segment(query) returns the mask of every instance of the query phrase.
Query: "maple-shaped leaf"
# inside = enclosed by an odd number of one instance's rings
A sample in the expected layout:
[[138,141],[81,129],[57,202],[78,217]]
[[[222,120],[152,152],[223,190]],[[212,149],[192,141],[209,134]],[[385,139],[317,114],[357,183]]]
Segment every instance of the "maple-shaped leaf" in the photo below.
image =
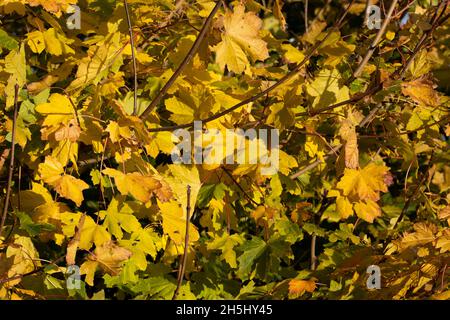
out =
[[132,252],[124,248],[117,245],[113,241],[108,241],[99,246],[97,246],[94,252],[89,255],[88,260],[83,263],[80,268],[80,273],[86,275],[85,282],[93,287],[94,283],[93,282],[96,270],[100,267],[103,271],[111,275],[117,275],[121,272],[124,262],[126,261],[132,256]]
[[107,168],[101,172],[105,174],[114,178],[117,188],[121,194],[126,195],[130,195],[140,201],[144,202],[148,202],[151,196],[155,190],[161,188],[161,183],[156,179],[150,176],[147,176],[137,172],[129,173],[126,174],[119,171],[111,168]]
[[433,242],[436,238],[437,232],[437,226],[430,223],[424,222],[421,222],[414,224],[413,229],[414,227],[414,232],[410,232],[405,234],[401,239],[399,245],[401,250],[408,249],[406,248],[422,245]]
[[448,251],[450,251],[450,228],[449,230],[448,228],[443,230],[436,240],[436,248],[440,249],[440,254],[444,253]]
[[315,108],[321,108],[326,107],[332,104],[341,102],[349,99],[349,91],[348,87],[339,83],[339,80],[342,78],[337,69],[333,68],[334,69],[325,69],[321,70],[310,84],[306,86],[306,90],[308,94],[313,98],[312,106]]
[[306,292],[313,293],[316,288],[316,282],[313,280],[305,280],[293,279],[289,281],[289,293],[290,297],[295,298],[296,298],[302,295]]
[[237,268],[236,254],[235,247],[242,244],[244,240],[242,236],[238,234],[229,235],[228,233],[224,233],[220,236],[216,236],[212,242],[208,243],[207,248],[210,250],[221,250],[221,258],[225,260],[232,268]]
[[59,194],[63,197],[71,200],[75,202],[79,207],[84,198],[83,197],[82,191],[88,188],[90,186],[82,180],[76,178],[70,175],[64,173],[64,168],[60,162],[57,159],[50,156],[47,156],[44,163],[39,164],[38,171],[41,178],[44,182],[52,186],[55,190]]
[[89,256],[89,258],[99,263],[102,269],[109,274],[113,275],[117,275],[120,271],[123,263],[131,257],[132,253],[128,250],[117,245],[111,241],[110,242],[106,242],[102,245],[96,248],[93,255]]
[[[6,250],[6,259],[2,260],[2,264],[8,264],[9,269],[5,278],[9,278],[22,275],[35,270],[35,269],[41,265],[39,258],[39,254],[36,249],[33,243],[29,237],[21,236],[16,234],[9,245]],[[13,279],[8,284],[12,286],[21,282],[22,278],[18,277],[17,279]]]
[[408,96],[417,103],[426,106],[435,107],[439,106],[440,98],[437,92],[433,89],[433,85],[431,81],[425,78],[421,78],[408,82],[402,83],[402,93]]
[[122,206],[119,210],[119,203],[117,199],[113,198],[110,203],[106,211],[100,211],[99,216],[104,219],[103,226],[105,226],[111,234],[115,236],[118,240],[122,239],[123,235],[122,229],[129,233],[135,232],[142,228],[137,218],[133,215],[131,210],[129,211],[126,210],[125,206]]
[[[161,212],[162,218],[162,225],[164,233],[168,234],[171,239],[178,245],[182,245],[185,239],[186,221],[186,217],[185,210],[183,210],[177,202],[173,201],[168,202],[164,203],[157,201],[159,207]],[[199,234],[196,227],[191,223],[189,225],[189,242],[196,242],[199,238]]]
[[256,16],[254,12],[245,12],[245,8],[243,4],[239,4],[234,7],[234,12],[227,11],[223,18],[224,33],[222,35],[222,41],[212,49],[216,52],[216,61],[223,71],[226,65],[229,70],[237,73],[241,73],[248,68],[249,63],[247,55],[254,61],[259,60],[264,60],[269,57],[267,46],[266,42],[260,38],[259,33],[262,26],[262,20]]
[[378,201],[380,197],[379,192],[387,192],[387,186],[385,182],[385,176],[390,168],[383,165],[378,165],[372,162],[362,169],[345,169],[344,175],[337,184],[337,189],[342,190],[343,194],[353,199],[369,200]]
[[40,104],[36,106],[35,111],[41,114],[46,116],[42,126],[48,126],[50,127],[55,126],[59,127],[60,124],[64,124],[69,125],[70,121],[74,119],[75,111],[69,99],[64,95],[57,93],[53,93],[49,98],[49,102]]

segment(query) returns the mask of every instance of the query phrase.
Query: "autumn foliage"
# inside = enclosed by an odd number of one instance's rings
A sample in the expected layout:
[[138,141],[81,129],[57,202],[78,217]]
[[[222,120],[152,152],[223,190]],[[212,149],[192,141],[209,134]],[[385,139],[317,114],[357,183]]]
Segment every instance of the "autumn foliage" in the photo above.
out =
[[[382,28],[370,30],[365,23],[366,1],[310,1],[306,16],[303,1],[127,0],[0,0],[0,299],[429,299],[449,299],[450,220],[449,1],[371,1],[382,6]],[[173,131],[182,128],[192,131],[195,120],[202,120],[203,129],[279,129],[279,167],[276,175],[261,174],[262,164],[173,164],[171,155],[178,142]],[[372,264],[381,269],[381,289],[367,289],[367,269]],[[73,4],[80,8],[80,30],[66,24],[73,11]],[[80,286],[68,286],[72,266],[79,266]],[[225,160],[226,152],[215,150]]]

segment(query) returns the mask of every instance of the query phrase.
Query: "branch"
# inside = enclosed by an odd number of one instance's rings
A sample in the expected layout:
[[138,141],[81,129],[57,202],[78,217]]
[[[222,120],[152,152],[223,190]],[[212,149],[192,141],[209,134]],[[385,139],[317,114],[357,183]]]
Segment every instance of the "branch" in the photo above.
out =
[[175,300],[177,297],[184,277],[185,269],[187,261],[188,248],[189,244],[189,234],[190,212],[191,208],[190,205],[191,191],[191,187],[189,184],[187,187],[187,197],[186,218],[186,225],[185,236],[184,251],[181,264],[180,264],[178,272],[177,286],[173,296],[171,300]]
[[[215,120],[237,109],[242,106],[255,101],[262,97],[266,96],[270,92],[277,88],[297,74],[305,64],[314,54],[317,49],[322,45],[335,29],[339,29],[339,28],[348,12],[354,1],[352,0],[345,10],[341,17],[333,26],[323,39],[316,43],[310,50],[310,51],[305,57],[291,72],[287,74],[279,80],[276,83],[257,94],[240,102],[233,106],[223,111],[216,114],[200,121],[204,122],[202,123],[207,123]],[[193,127],[194,123],[192,121],[191,123],[179,125],[162,127],[156,128],[152,128],[148,129],[148,132],[152,132],[173,131],[179,129],[189,128]]]
[[133,63],[134,86],[134,100],[133,115],[137,115],[137,89],[138,85],[137,74],[137,66],[135,54],[134,43],[134,39],[131,22],[128,6],[127,0],[124,0],[124,6],[126,14],[129,31],[130,39],[131,52]]
[[358,66],[356,70],[351,77],[348,82],[352,81],[360,75],[363,69],[370,59],[374,52],[381,39],[384,34],[387,27],[390,21],[393,12],[398,1],[399,0],[393,0],[390,7],[387,15],[384,20],[382,25],[378,32],[369,49],[361,62]]
[[[403,75],[417,54],[421,49],[425,41],[419,41],[411,55],[406,64],[391,75],[388,79],[394,78],[399,73],[403,78]],[[295,179],[299,176],[313,169],[323,162],[319,159],[318,159],[297,172],[291,175],[289,179]],[[443,23],[447,19],[441,19],[437,18],[437,13],[440,7],[436,11],[434,16],[431,21],[433,25],[425,34],[425,38],[431,35],[436,28],[438,26]],[[369,122],[372,117],[379,109],[381,105],[379,105],[372,110],[370,114],[365,117],[358,125],[360,127],[365,126]],[[376,86],[370,91],[370,95],[372,95],[379,91],[383,88],[383,83],[388,80],[383,80],[385,81]],[[336,153],[336,151],[342,148],[342,143],[334,148],[326,155],[324,157],[325,160],[330,156]],[[341,105],[349,103],[348,100],[341,103],[336,104],[332,106],[324,108],[320,111],[331,109]],[[363,94],[361,98],[368,95],[367,94]],[[450,0],[447,0],[447,6]]]
[[185,68],[190,61],[194,56],[199,48],[201,43],[205,36],[211,23],[214,16],[217,12],[221,6],[222,2],[219,0],[209,15],[201,29],[193,45],[178,68],[153,100],[140,116],[141,119],[148,117],[155,107],[160,101],[165,94]]
[[14,167],[15,145],[15,136],[16,126],[18,111],[18,98],[19,86],[17,83],[14,88],[14,108],[13,121],[12,132],[11,145],[12,143],[11,150],[11,154],[9,166],[8,182],[7,182],[5,202],[4,205],[2,217],[0,225],[0,239],[7,216],[9,205],[9,201],[11,193],[11,189]]
[[304,4],[304,19],[305,29],[305,33],[309,32],[308,31],[308,0],[303,0],[305,1]]

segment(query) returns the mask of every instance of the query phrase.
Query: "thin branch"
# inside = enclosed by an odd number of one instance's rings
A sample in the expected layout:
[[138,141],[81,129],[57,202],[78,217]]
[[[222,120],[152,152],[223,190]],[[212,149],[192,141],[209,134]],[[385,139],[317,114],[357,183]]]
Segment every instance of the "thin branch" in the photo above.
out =
[[189,241],[189,234],[190,214],[191,207],[190,206],[191,190],[191,186],[189,184],[187,187],[187,195],[186,218],[186,224],[185,235],[184,252],[182,257],[182,261],[180,264],[178,272],[177,286],[173,296],[171,300],[175,300],[177,298],[184,276],[187,260]]
[[238,187],[243,193],[246,198],[251,202],[257,206],[261,205],[249,196],[248,194],[243,188],[236,180],[233,176],[232,173],[229,172],[229,170],[222,166],[222,169],[228,176]]
[[180,65],[157,95],[150,104],[143,112],[140,116],[141,120],[147,118],[153,110],[158,104],[161,100],[165,94],[185,68],[194,56],[199,48],[208,30],[213,18],[223,3],[219,0],[207,18],[194,43],[188,53],[183,60]]
[[304,19],[305,29],[305,33],[309,32],[308,31],[308,0],[303,0],[305,1],[304,4]]
[[9,166],[8,180],[6,190],[6,194],[2,217],[0,225],[0,239],[2,234],[3,228],[5,224],[9,206],[9,200],[11,195],[12,181],[14,169],[15,145],[15,138],[16,126],[18,111],[18,98],[19,86],[17,83],[14,88],[14,105],[13,124],[12,128],[11,149],[11,154]]
[[[419,41],[421,45],[416,45],[416,46],[410,57],[411,62],[406,64],[395,72],[389,78],[395,77],[397,73],[398,74],[403,75],[405,71],[414,58],[421,49],[425,41]],[[295,179],[301,175],[313,169],[323,162],[319,159],[318,159],[297,172],[291,175],[289,179]],[[428,37],[431,35],[435,28],[445,21],[444,19],[436,19],[436,14],[439,10],[439,6],[433,18],[432,17],[433,27],[426,33]],[[359,124],[358,126],[361,127],[366,125],[379,109],[381,105],[379,105],[372,110],[370,114],[365,117]],[[332,155],[342,147],[342,145],[338,145],[326,155],[324,156],[324,160],[325,160]],[[382,89],[383,82],[373,88],[372,95]],[[447,4],[448,4],[449,0],[446,0]],[[331,107],[335,108],[337,105]]]
[[135,52],[134,38],[131,21],[128,6],[127,0],[123,1],[126,14],[129,31],[130,39],[131,52],[133,64],[134,86],[134,98],[133,115],[136,115],[138,110],[137,109],[137,89],[138,85],[137,74],[137,66]]
[[369,26],[368,25],[369,14],[370,15],[369,9],[371,2],[371,0],[366,0],[365,11],[365,15],[363,25],[365,27]]
[[[401,79],[402,78],[403,78],[406,72],[413,61],[415,57],[418,54],[419,50],[417,49],[422,47],[424,43],[436,28],[446,20],[439,20],[442,15],[445,11],[449,3],[449,0],[445,0],[447,1],[441,3],[437,10],[435,12],[431,20],[431,24],[433,26],[423,34],[416,46],[411,55],[405,64],[404,68],[403,68],[399,74]],[[440,8],[444,3],[446,4],[442,11],[440,15],[438,15],[438,12]]]
[[[215,120],[247,104],[255,101],[262,97],[266,96],[270,92],[277,88],[297,74],[310,58],[314,55],[316,51],[326,40],[332,33],[334,31],[339,28],[347,14],[354,1],[352,0],[346,8],[340,19],[336,22],[324,38],[319,41],[311,48],[309,52],[301,62],[289,73],[284,76],[279,80],[271,86],[257,94],[240,102],[229,108],[205,119],[201,120],[204,124]],[[156,128],[152,128],[148,129],[148,132],[152,132],[173,131],[179,129],[189,128],[193,127],[194,123],[192,121],[191,123],[179,125],[162,127]]]
[[349,82],[356,78],[361,74],[363,69],[370,59],[379,43],[386,30],[387,27],[391,19],[392,14],[398,1],[399,0],[393,0],[390,7],[386,17],[385,18],[381,27],[378,32],[369,49],[361,62],[358,66],[352,77],[350,78]]

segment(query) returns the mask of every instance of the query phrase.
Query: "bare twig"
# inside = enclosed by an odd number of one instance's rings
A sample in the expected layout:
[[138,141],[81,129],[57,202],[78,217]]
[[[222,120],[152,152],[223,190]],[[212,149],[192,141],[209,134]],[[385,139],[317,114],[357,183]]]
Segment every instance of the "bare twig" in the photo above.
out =
[[[412,61],[407,63],[391,75],[390,79],[394,77],[398,74],[403,75],[408,67],[422,47],[426,41],[419,41],[419,43],[414,49],[408,61]],[[291,179],[295,179],[301,175],[313,169],[323,162],[319,159],[318,159],[297,172],[290,176]],[[430,30],[426,32],[426,37],[431,35],[435,28],[444,22],[445,22],[445,19],[436,18],[440,7],[439,6],[431,20],[433,26]],[[380,106],[379,105],[371,111],[369,115],[368,115],[359,123],[359,127],[365,126],[375,114],[379,110]],[[323,157],[326,159],[340,149],[343,145],[338,145],[326,155]],[[374,94],[383,88],[382,83],[376,86],[371,90],[370,95]],[[336,105],[324,108],[324,109],[328,110],[330,107],[334,108],[341,104],[340,103],[336,104]],[[448,5],[449,0],[445,1]],[[364,96],[368,96],[366,93]],[[317,110],[320,112],[321,110]]]
[[14,103],[13,124],[12,128],[11,149],[11,154],[9,166],[8,180],[6,190],[6,195],[4,204],[3,213],[0,225],[0,239],[8,212],[10,195],[11,195],[12,181],[14,170],[15,143],[15,138],[16,126],[18,111],[18,98],[19,86],[17,83],[14,88],[15,88],[14,93]]
[[[313,169],[319,165],[320,164],[324,162],[324,161],[323,161],[319,159],[316,160],[300,170],[290,176],[290,179],[295,179],[301,175]],[[380,105],[379,105],[373,109],[357,126],[362,127],[366,125],[380,108]],[[323,157],[325,161],[328,157],[329,157],[336,154],[343,146],[341,143],[333,148]]]
[[[314,55],[316,51],[328,38],[332,33],[334,31],[340,27],[342,23],[354,1],[352,0],[346,8],[340,19],[336,22],[327,34],[311,48],[309,52],[301,62],[289,73],[284,76],[275,83],[269,87],[255,95],[242,101],[227,109],[205,119],[201,120],[204,124],[215,120],[247,104],[255,101],[262,97],[266,96],[270,92],[277,88],[297,74],[310,58]],[[148,129],[149,132],[153,132],[172,131],[174,130],[193,127],[194,123],[192,121],[191,123],[179,125],[162,127],[156,128],[152,128]]]
[[187,260],[189,241],[189,234],[190,214],[191,207],[190,206],[191,190],[191,186],[189,184],[187,187],[187,195],[186,218],[186,224],[185,237],[184,250],[182,258],[182,262],[180,264],[178,272],[177,286],[172,298],[173,301],[177,298],[184,276]]
[[305,1],[304,4],[304,19],[305,29],[305,33],[309,32],[308,31],[308,0],[303,0]]
[[133,64],[134,86],[134,100],[133,115],[136,115],[138,110],[137,109],[137,89],[138,85],[137,74],[137,66],[135,52],[134,38],[131,21],[128,6],[127,0],[124,0],[124,6],[126,14],[129,31],[130,39],[131,53]]
[[363,69],[373,54],[381,39],[384,34],[387,27],[391,19],[392,14],[398,1],[399,0],[393,0],[390,7],[388,12],[384,20],[382,25],[377,34],[366,54],[361,62],[358,66],[352,77],[350,78],[349,82],[358,77],[361,73]]
[[205,21],[193,45],[183,60],[180,65],[157,95],[150,104],[143,112],[140,116],[141,119],[144,119],[149,116],[152,111],[161,100],[165,94],[185,68],[194,56],[199,48],[208,30],[213,18],[222,5],[222,1],[218,1],[213,9]]
[[236,180],[233,176],[232,173],[230,173],[228,169],[227,169],[223,166],[222,165],[222,169],[228,176],[238,187],[243,193],[246,198],[251,202],[257,206],[261,205],[260,204],[250,197],[246,191],[243,188]]

